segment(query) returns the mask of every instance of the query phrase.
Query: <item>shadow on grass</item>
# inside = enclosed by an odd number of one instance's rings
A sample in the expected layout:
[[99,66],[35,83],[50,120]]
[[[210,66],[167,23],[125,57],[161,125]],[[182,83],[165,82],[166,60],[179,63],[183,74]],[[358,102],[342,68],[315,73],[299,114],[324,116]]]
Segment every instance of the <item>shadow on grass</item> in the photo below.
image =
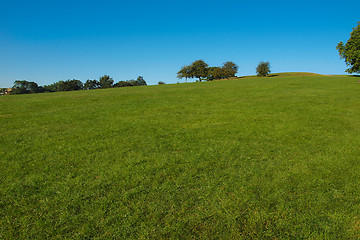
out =
[[360,77],[360,75],[349,75],[352,77]]
[[277,74],[271,74],[266,77],[276,77],[280,75]]

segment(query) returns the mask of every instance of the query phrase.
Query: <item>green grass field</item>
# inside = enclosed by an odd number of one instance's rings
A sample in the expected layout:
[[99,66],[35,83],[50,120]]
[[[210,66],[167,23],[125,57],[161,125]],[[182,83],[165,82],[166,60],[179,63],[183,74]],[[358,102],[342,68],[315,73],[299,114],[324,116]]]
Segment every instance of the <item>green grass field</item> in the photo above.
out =
[[268,78],[247,77],[233,80],[183,84],[10,96],[0,97],[0,239],[188,239],[360,239],[360,87],[359,78],[347,76],[322,76],[307,74],[275,74]]

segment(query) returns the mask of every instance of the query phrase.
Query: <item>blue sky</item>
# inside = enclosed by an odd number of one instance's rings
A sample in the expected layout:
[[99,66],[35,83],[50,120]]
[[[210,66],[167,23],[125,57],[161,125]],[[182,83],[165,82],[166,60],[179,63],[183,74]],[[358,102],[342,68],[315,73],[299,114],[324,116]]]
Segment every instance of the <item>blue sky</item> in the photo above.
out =
[[140,75],[150,84],[156,84],[159,80],[168,83],[184,82],[176,78],[176,73],[181,67],[201,58],[211,66],[219,66],[226,61],[232,61],[239,65],[238,76],[254,75],[256,66],[259,61],[270,61],[272,72],[293,72],[298,71],[328,74],[345,74],[346,65],[339,58],[336,48],[338,41],[347,41],[350,33],[360,19],[360,1],[246,1],[124,1],[20,1],[0,1],[0,87],[11,87],[15,80],[35,81],[40,85],[49,84],[61,80],[78,79],[84,82],[88,79],[96,79],[105,74],[110,75],[115,81],[135,79]]

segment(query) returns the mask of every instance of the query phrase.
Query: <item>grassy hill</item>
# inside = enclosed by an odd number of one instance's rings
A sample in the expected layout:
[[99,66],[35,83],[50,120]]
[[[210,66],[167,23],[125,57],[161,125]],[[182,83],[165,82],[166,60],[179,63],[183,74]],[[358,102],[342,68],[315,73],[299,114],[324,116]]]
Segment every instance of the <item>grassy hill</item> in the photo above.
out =
[[264,78],[248,77],[226,81],[68,92],[0,97],[0,239],[38,238],[65,239],[103,238],[137,239],[155,238],[162,239],[302,239],[360,239],[360,109],[359,78],[343,76],[325,76],[309,74],[273,74],[278,76]]

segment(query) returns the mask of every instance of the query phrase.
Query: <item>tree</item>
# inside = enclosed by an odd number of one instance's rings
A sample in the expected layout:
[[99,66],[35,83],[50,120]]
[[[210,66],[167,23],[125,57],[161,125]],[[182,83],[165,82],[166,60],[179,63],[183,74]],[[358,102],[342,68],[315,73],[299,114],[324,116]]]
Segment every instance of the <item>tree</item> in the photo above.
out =
[[187,79],[193,77],[191,75],[191,67],[189,65],[185,65],[187,66],[182,67],[177,74],[177,78],[181,79],[184,78],[186,79],[186,83],[187,81]]
[[165,82],[161,81],[160,82],[159,80],[158,85],[162,85],[167,84]]
[[134,80],[120,81],[118,83],[114,84],[114,87],[123,87],[140,86],[146,86],[147,84],[145,80],[144,80],[142,76],[140,76],[136,79],[138,80]]
[[38,84],[34,82],[29,82],[25,80],[19,80],[15,81],[13,86],[12,89],[13,94],[19,94],[36,93],[38,90]]
[[259,63],[256,69],[257,75],[257,76],[261,77],[265,77],[266,76],[271,72],[270,67],[270,63],[268,62],[263,62],[263,61]]
[[57,90],[57,83],[55,83],[48,85],[44,85],[43,87],[43,91],[46,92],[56,92]]
[[198,78],[201,83],[202,78],[206,78],[207,76],[207,70],[208,64],[207,64],[202,60],[197,60],[191,64],[190,67],[190,76]]
[[224,70],[222,68],[218,67],[209,67],[207,71],[207,77],[208,81],[211,81],[215,79],[220,79],[224,78]]
[[348,72],[349,74],[356,73],[360,73],[360,22],[358,22],[357,25],[350,34],[350,38],[345,44],[342,42],[338,43],[337,47],[336,47],[339,52],[340,58],[345,60],[345,63],[350,67],[344,71]]
[[109,76],[107,75],[102,75],[104,76],[100,77],[99,82],[100,88],[109,88],[113,87],[114,80]]
[[146,86],[147,84],[145,80],[144,80],[142,76],[139,76],[135,82],[135,85],[133,86]]
[[100,87],[100,85],[98,81],[96,80],[92,80],[88,79],[85,83],[84,85],[84,89],[86,90],[90,90],[95,89]]
[[224,63],[222,68],[223,72],[225,78],[235,77],[235,73],[236,74],[238,70],[238,67],[234,62],[228,61]]
[[[118,83],[114,84],[114,87],[127,87],[132,86],[130,82],[128,81],[119,81]],[[136,80],[131,80],[134,81]]]
[[131,80],[127,80],[126,82],[128,85],[129,86],[137,86],[137,84],[136,80],[132,79]]
[[57,82],[56,85],[56,91],[67,91],[82,90],[83,88],[83,84],[80,80],[72,79],[74,80],[61,81]]

